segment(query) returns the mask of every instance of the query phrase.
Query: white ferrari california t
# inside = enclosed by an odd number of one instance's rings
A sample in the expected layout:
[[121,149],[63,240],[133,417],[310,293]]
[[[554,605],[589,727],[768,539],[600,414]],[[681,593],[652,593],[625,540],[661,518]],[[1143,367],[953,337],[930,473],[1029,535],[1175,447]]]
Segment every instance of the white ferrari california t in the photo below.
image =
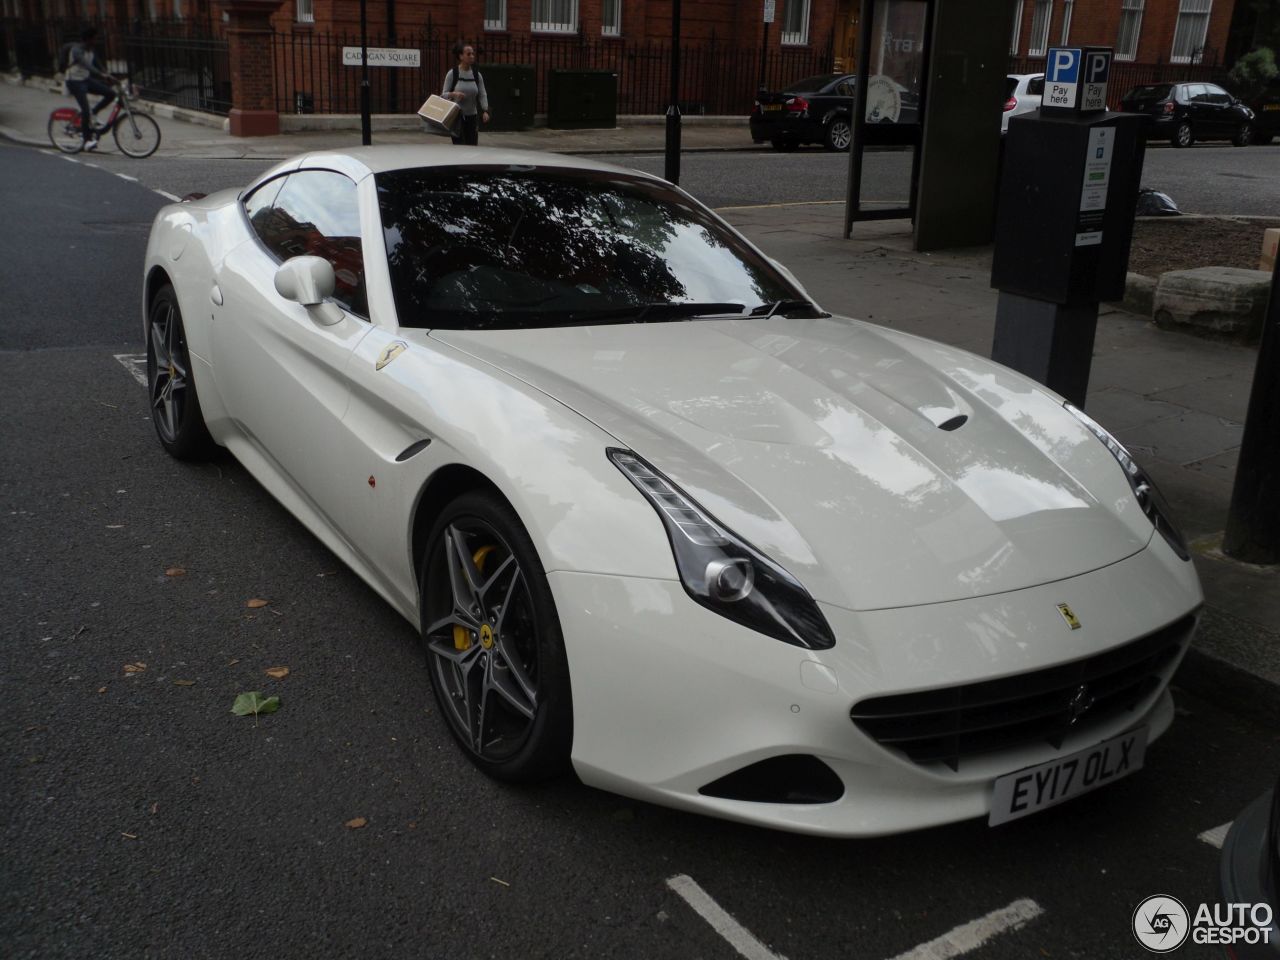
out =
[[529,781],[572,770],[587,784],[662,804],[771,827],[836,836],[876,835],[985,815],[993,825],[1049,807],[1136,771],[1174,714],[1167,685],[1191,638],[1203,595],[1163,500],[1122,446],[1088,416],[1029,379],[965,351],[821,311],[787,270],[684,192],[652,176],[590,160],[488,149],[404,146],[308,154],[277,165],[247,187],[165,207],[156,217],[146,253],[143,310],[151,407],[161,445],[182,459],[223,447],[340,558],[420,630],[429,680],[450,733],[479,768],[504,781]]

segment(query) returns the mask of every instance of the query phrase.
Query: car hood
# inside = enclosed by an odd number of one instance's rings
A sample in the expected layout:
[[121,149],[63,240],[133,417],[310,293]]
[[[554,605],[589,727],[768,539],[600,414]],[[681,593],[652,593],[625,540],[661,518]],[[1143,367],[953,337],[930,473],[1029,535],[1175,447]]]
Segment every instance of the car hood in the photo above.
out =
[[1079,574],[1119,561],[1143,548],[1152,533],[1112,456],[1049,392],[1021,376],[964,351],[846,319],[795,320],[778,317],[513,331],[432,331],[431,336],[525,381],[589,419],[661,470],[719,520],[796,575],[817,599],[860,611],[1002,593]]

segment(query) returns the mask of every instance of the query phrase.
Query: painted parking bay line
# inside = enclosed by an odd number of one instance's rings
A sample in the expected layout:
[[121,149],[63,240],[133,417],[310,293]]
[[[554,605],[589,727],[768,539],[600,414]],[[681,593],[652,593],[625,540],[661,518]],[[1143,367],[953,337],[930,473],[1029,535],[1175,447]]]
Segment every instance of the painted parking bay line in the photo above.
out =
[[1217,849],[1221,849],[1225,840],[1227,834],[1233,822],[1227,822],[1227,823],[1203,832],[1196,838]]
[[971,952],[999,934],[1018,929],[1044,912],[1036,902],[1030,899],[1019,899],[1007,906],[978,919],[955,928],[942,936],[900,955],[892,960],[944,960]]
[[676,893],[742,956],[750,960],[787,960],[782,955],[772,952],[722,908],[688,875],[675,875],[666,881],[668,887]]
[[123,365],[126,370],[143,386],[147,386],[146,367],[146,354],[117,354],[113,357]]

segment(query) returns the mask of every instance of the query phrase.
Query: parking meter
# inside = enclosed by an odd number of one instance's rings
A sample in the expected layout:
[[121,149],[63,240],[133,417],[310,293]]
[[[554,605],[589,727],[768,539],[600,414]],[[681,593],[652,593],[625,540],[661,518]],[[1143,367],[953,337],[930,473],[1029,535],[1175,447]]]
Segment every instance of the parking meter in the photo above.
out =
[[1099,302],[1123,299],[1131,238],[1145,147],[1142,116],[1107,112],[1106,99],[1111,50],[1091,48],[1050,48],[1041,110],[1010,119],[1005,150],[992,269],[992,286],[999,290],[992,358],[1030,376],[1082,407],[1085,401]]

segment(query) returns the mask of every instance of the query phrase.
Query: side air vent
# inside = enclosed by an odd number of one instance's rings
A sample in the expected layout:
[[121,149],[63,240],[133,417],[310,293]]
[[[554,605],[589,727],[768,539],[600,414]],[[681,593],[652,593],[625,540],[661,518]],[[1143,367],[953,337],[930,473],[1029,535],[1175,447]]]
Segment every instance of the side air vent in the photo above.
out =
[[967,422],[967,415],[961,414],[948,419],[938,425],[939,429],[950,432],[957,429]]
[[431,439],[428,438],[417,441],[406,448],[396,457],[396,462],[403,462],[408,460],[419,453],[430,445]]
[[809,755],[784,755],[761,761],[740,769],[700,788],[699,793],[718,798],[764,803],[793,804],[818,804],[835,802],[844,795],[844,785],[834,771],[819,759]]

